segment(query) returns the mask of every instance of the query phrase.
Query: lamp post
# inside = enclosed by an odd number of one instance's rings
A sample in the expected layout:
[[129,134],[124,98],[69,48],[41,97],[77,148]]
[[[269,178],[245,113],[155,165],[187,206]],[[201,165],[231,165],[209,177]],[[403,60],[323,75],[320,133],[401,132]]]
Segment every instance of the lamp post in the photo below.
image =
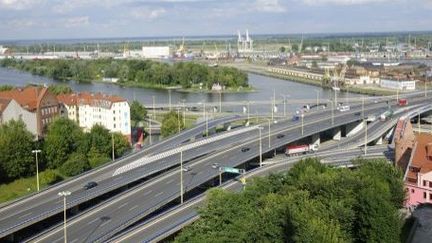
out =
[[180,134],[181,129],[180,120],[180,108],[178,108],[177,111],[178,125],[178,131]]
[[331,124],[334,125],[334,106],[332,100],[331,103]]
[[286,117],[286,104],[287,102],[286,101],[287,97],[290,97],[290,95],[280,95],[284,98],[283,102],[284,100],[284,117]]
[[364,153],[366,156],[367,152],[367,142],[368,132],[367,121],[365,118],[365,142]]
[[250,103],[248,100],[247,107],[247,120],[249,123],[250,117]]
[[259,166],[262,167],[262,145],[261,130],[264,128],[259,126],[258,128],[259,132],[259,152],[260,156],[259,161]]
[[111,133],[112,137],[111,135],[112,139],[112,161],[116,160],[115,159],[115,148],[114,137],[114,133],[113,132]]
[[63,196],[64,206],[64,242],[67,243],[67,222],[66,209],[67,211],[66,204],[66,197],[72,194],[71,193],[70,191],[63,191],[58,193],[59,196]]
[[148,115],[150,116],[149,123],[149,142],[151,146],[152,144],[152,128],[151,125],[152,127],[151,122],[152,124],[151,120],[152,114]]
[[222,94],[221,96],[222,92],[220,90],[219,92],[219,113],[223,112],[222,111],[222,105],[221,98]]
[[185,119],[186,108],[185,104],[185,100],[183,98],[182,102],[183,106],[183,126],[187,125],[186,124]]
[[302,113],[301,116],[301,133],[303,137],[304,131],[304,113]]
[[181,149],[180,154],[180,200],[182,205],[183,203],[183,193],[184,195],[183,189],[184,191],[183,182],[183,149]]
[[319,102],[319,96],[320,90],[315,89],[314,91],[316,92],[316,104],[318,110]]
[[363,95],[362,100],[362,115],[363,119],[365,116],[364,112],[364,108],[365,100]]
[[37,188],[38,193],[40,189],[39,183],[39,179],[38,166],[38,153],[41,153],[41,150],[32,150],[33,151],[31,152],[35,154],[36,164],[36,172]]
[[271,145],[271,121],[270,119],[266,119],[268,122],[268,131],[269,129],[268,134],[268,146],[270,149]]

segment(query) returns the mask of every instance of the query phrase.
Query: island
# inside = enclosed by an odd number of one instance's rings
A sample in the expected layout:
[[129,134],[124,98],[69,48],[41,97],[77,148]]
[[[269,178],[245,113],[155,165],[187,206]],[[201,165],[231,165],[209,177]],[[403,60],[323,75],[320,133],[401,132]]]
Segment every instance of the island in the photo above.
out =
[[212,66],[191,62],[179,62],[171,63],[149,60],[121,59],[107,58],[86,60],[82,59],[24,60],[9,58],[0,61],[0,66],[11,68],[50,78],[61,81],[68,81],[73,80],[79,83],[102,82],[107,82],[119,85],[135,87],[168,89],[175,88],[188,92],[245,92],[253,90],[248,83],[248,77],[247,73],[236,68],[219,66]]

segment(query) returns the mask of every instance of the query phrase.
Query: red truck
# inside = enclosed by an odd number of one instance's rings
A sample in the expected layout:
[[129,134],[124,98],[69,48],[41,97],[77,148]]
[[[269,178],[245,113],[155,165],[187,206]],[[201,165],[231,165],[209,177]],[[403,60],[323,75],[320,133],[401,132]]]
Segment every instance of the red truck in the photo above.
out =
[[290,145],[286,147],[285,155],[289,156],[301,154],[305,154],[310,152],[314,152],[318,150],[318,145],[314,145],[313,144],[309,145]]
[[406,99],[399,99],[398,104],[400,106],[404,106],[408,105],[408,100]]

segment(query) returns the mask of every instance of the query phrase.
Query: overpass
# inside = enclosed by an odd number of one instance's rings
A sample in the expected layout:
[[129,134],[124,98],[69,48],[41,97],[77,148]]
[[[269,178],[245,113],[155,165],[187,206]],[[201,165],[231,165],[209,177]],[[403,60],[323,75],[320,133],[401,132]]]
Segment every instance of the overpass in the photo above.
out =
[[[140,187],[132,190],[85,213],[76,216],[70,223],[69,228],[70,239],[78,241],[104,241],[140,219],[153,213],[165,205],[178,199],[180,174],[179,170],[171,170],[147,182]],[[237,166],[259,156],[259,141],[256,130],[245,132],[246,142],[242,141],[236,137],[230,141],[229,146],[214,152],[205,157],[186,162],[193,169],[184,176],[186,186],[185,191],[188,192],[218,176],[218,171],[211,168],[211,163],[218,163],[224,166]],[[292,121],[280,122],[272,125],[270,133],[271,142],[268,147],[263,145],[263,153],[282,147],[287,144],[312,135],[364,119],[355,114],[361,109],[359,105],[348,112],[340,112],[332,118],[327,112],[319,112],[306,117],[302,134],[299,123]],[[61,227],[57,227],[35,239],[35,242],[53,241],[62,239]],[[380,113],[387,104],[371,103],[365,110],[365,115]],[[411,101],[411,105],[430,103],[429,99],[420,98],[416,101]],[[98,219],[110,217],[109,221],[103,222],[103,226],[93,225]],[[247,152],[240,152],[242,147],[250,148]],[[265,127],[262,134],[268,133]],[[278,138],[281,133],[285,136]]]
[[[206,194],[201,194],[185,203],[177,206],[132,228],[110,239],[109,242],[113,242],[117,243],[124,242],[155,242],[163,240],[199,218],[197,208],[204,206]],[[370,148],[368,156],[364,156],[363,151],[357,148],[348,150],[333,152],[332,151],[318,152],[314,156],[321,158],[322,162],[335,166],[351,166],[351,160],[358,157],[369,158],[387,158],[387,146],[378,146],[374,148]],[[245,179],[257,176],[265,176],[270,174],[289,170],[298,160],[311,156],[310,154],[293,158],[287,158],[273,162],[267,166],[249,171],[244,175]],[[242,190],[243,186],[238,180],[230,180],[219,186],[225,190],[237,192]],[[330,157],[333,161],[324,162]],[[333,157],[337,158],[335,161]]]

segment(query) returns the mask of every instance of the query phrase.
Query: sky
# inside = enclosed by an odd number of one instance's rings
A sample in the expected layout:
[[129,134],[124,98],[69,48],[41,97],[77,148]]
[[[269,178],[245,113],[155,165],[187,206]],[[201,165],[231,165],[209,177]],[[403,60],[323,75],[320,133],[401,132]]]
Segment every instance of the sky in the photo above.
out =
[[222,35],[235,35],[238,31],[248,29],[251,34],[278,34],[368,32],[417,31],[427,31],[432,30],[432,0],[0,0],[0,40],[51,39],[128,37],[191,36]]

